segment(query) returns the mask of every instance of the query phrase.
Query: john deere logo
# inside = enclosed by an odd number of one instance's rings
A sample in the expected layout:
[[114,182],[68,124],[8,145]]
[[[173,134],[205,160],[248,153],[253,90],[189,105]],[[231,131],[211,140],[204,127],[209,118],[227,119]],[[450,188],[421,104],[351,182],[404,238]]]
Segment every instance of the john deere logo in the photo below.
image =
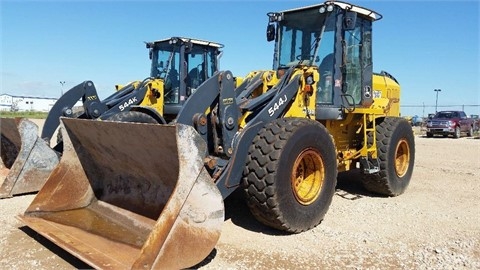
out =
[[226,98],[222,100],[222,101],[224,105],[228,105],[233,104],[234,100],[233,98]]

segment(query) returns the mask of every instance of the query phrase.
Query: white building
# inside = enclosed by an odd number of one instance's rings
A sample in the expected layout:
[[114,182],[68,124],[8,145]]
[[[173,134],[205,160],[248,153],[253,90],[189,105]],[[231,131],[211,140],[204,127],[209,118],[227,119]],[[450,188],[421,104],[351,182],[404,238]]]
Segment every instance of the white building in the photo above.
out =
[[31,111],[48,112],[53,106],[57,100],[57,98],[36,97],[28,96],[17,96],[6,94],[0,94],[0,111]]

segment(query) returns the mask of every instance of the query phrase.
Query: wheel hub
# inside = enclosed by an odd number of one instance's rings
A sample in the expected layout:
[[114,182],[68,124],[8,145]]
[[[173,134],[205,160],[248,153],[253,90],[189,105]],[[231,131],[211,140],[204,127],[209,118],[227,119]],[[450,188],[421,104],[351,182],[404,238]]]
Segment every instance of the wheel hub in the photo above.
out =
[[325,169],[323,161],[319,152],[313,149],[307,149],[300,153],[296,159],[292,169],[291,178],[292,189],[296,199],[300,204],[307,205],[311,204],[319,197],[321,189],[325,176]]
[[404,139],[401,139],[397,145],[395,153],[395,170],[398,177],[402,177],[407,173],[410,161],[410,151],[408,146],[408,142]]

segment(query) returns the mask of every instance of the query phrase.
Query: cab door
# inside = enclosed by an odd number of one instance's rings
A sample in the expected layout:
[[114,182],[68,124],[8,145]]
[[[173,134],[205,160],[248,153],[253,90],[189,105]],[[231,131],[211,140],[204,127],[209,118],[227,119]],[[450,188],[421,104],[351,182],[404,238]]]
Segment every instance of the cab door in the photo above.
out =
[[346,29],[343,33],[343,40],[342,44],[343,48],[343,60],[341,64],[343,76],[343,83],[342,90],[346,100],[350,106],[357,106],[361,105],[368,106],[373,102],[372,89],[372,75],[373,71],[372,58],[371,33],[371,21],[360,16],[356,18],[355,28],[351,29]]

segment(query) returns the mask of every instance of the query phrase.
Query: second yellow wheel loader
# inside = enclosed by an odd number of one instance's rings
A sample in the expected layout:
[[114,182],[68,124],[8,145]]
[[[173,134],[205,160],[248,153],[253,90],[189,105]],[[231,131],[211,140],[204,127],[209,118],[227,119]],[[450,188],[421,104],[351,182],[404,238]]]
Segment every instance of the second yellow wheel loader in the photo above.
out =
[[[136,81],[119,88],[116,92],[103,100],[99,99],[95,85],[90,81],[86,81],[65,92],[54,105],[46,118],[40,137],[37,137],[38,127],[27,119],[16,119],[0,118],[1,143],[0,178],[0,198],[6,198],[16,195],[38,191],[45,181],[51,171],[58,163],[59,157],[63,151],[63,140],[57,138],[57,144],[50,149],[51,139],[59,125],[60,117],[121,121],[128,122],[160,123],[164,124],[173,120],[176,116],[186,100],[205,80],[218,70],[223,45],[215,42],[183,37],[174,37],[146,43],[151,61],[151,69],[150,76],[143,81]],[[74,112],[74,106],[81,99],[83,107],[79,112]]]
[[317,226],[323,219],[332,201],[338,172],[360,168],[365,188],[382,196],[398,196],[406,190],[412,175],[415,153],[413,132],[408,123],[399,116],[400,86],[394,77],[385,72],[374,74],[372,68],[372,23],[382,17],[377,12],[349,3],[328,1],[322,4],[268,14],[267,39],[275,41],[274,73],[279,82],[264,91],[255,91],[249,87],[235,88],[233,75],[230,71],[217,72],[200,86],[185,103],[173,124],[159,125],[140,123],[125,123],[61,118],[65,133],[65,151],[60,162],[24,214],[18,217],[28,226],[93,267],[100,269],[177,269],[190,267],[202,261],[214,247],[219,237],[224,215],[223,200],[238,188],[243,189],[253,215],[264,224],[290,233],[299,233]]

